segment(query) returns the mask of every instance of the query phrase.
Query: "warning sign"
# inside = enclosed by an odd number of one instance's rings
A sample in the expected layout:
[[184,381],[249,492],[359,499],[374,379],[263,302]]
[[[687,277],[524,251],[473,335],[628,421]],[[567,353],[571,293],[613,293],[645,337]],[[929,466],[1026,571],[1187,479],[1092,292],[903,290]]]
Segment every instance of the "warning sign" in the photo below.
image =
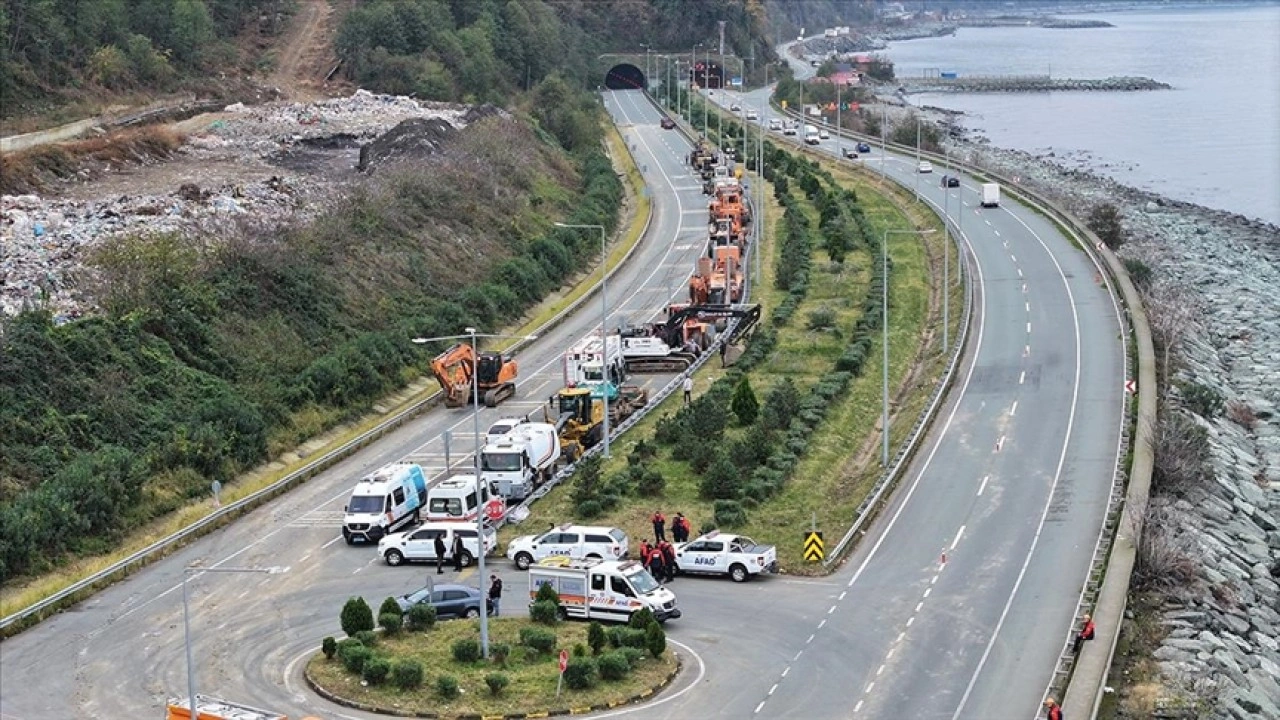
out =
[[823,560],[825,555],[825,547],[822,533],[817,531],[812,531],[804,533],[803,554],[805,559],[810,562],[817,562]]

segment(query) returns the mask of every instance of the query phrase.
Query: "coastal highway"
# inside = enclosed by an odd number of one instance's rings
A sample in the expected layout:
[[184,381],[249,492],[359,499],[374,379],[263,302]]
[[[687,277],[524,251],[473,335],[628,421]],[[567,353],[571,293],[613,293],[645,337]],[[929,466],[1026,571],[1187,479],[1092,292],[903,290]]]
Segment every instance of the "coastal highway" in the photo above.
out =
[[[339,634],[338,615],[344,600],[359,593],[375,607],[383,598],[420,588],[428,576],[425,566],[386,567],[370,546],[346,546],[339,534],[343,507],[357,478],[383,465],[403,458],[421,463],[437,478],[445,472],[442,432],[452,430],[454,470],[468,468],[473,441],[471,409],[438,408],[429,412],[356,455],[240,519],[0,645],[0,716],[7,720],[38,720],[57,717],[118,718],[161,717],[167,698],[187,696],[182,590],[183,567],[195,564],[219,567],[288,567],[284,574],[204,574],[190,578],[191,626],[197,691],[295,716],[353,716],[313,696],[300,681],[301,658],[326,635]],[[660,115],[639,92],[604,94],[606,106],[643,169],[653,203],[653,222],[632,260],[609,280],[610,326],[652,320],[666,304],[687,299],[687,280],[706,244],[706,200],[683,160],[690,148],[681,134],[659,128]],[[599,328],[601,303],[597,295],[568,320],[521,352],[519,386],[514,400],[481,412],[480,432],[496,418],[535,411],[561,384],[560,355],[569,345]],[[506,575],[512,598],[526,586],[507,560],[499,559],[489,565]],[[673,376],[651,375],[633,378],[657,390]],[[518,612],[518,602],[508,602],[506,612]],[[474,584],[474,569],[463,573]]]
[[[1046,219],[1006,198],[999,208],[981,208],[979,184],[964,175],[945,201],[951,216],[964,227],[962,239],[977,292],[968,357],[928,439],[904,475],[897,496],[842,568],[828,579],[835,586],[815,591],[822,610],[807,612],[752,679],[753,697],[698,699],[696,693],[664,717],[861,718],[1019,718],[1034,718],[1071,624],[1105,512],[1120,448],[1124,371],[1119,312],[1092,262]],[[878,147],[858,161],[911,188],[918,186],[923,201],[943,213],[942,167],[919,175],[913,158],[892,154],[882,163]],[[718,92],[713,100],[758,110],[762,127],[773,116],[763,90],[746,95]],[[834,138],[815,148],[835,155]],[[890,244],[916,241],[899,235]]]

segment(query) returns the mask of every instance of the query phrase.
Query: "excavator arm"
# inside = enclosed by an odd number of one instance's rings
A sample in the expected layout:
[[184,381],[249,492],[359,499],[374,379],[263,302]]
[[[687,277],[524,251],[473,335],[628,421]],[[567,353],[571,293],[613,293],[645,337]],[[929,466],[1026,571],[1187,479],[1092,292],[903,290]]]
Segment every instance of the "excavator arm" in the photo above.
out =
[[468,403],[475,360],[473,350],[469,344],[459,343],[446,350],[430,362],[433,373],[445,394],[445,406],[453,408],[462,406]]

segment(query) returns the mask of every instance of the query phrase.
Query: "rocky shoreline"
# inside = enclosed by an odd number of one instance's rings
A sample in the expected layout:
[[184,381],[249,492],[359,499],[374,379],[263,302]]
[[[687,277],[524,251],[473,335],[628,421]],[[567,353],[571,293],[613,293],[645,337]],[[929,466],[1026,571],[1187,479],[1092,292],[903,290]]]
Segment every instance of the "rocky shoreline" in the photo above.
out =
[[[979,142],[956,140],[951,154],[1003,174],[1057,201],[1082,218],[1098,203],[1111,202],[1121,209],[1128,239],[1119,254],[1150,267],[1154,293],[1177,305],[1178,333],[1172,406],[1207,433],[1209,467],[1188,484],[1154,489],[1144,543],[1165,543],[1186,570],[1184,580],[1163,591],[1158,623],[1168,632],[1152,655],[1160,670],[1159,691],[1148,699],[1120,686],[1121,717],[1280,718],[1280,483],[1280,264],[1280,228],[1258,220],[1171,199],[1120,184],[1085,169],[1067,167],[1056,158],[994,148]],[[1189,402],[1190,388],[1209,388],[1220,397],[1218,402]]]

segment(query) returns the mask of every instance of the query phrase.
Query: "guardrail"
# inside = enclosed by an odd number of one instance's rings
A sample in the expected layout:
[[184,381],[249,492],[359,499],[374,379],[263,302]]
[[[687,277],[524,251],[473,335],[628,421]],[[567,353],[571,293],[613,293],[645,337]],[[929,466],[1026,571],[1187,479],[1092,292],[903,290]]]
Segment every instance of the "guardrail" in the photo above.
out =
[[[1156,414],[1156,383],[1155,360],[1151,331],[1137,290],[1120,260],[1081,220],[1052,201],[1017,185],[1015,181],[991,170],[926,151],[918,151],[921,159],[942,160],[976,177],[1001,183],[1006,193],[1059,224],[1108,281],[1108,291],[1122,309],[1121,318],[1137,348],[1137,358],[1130,358],[1124,343],[1126,380],[1132,380],[1130,363],[1136,361],[1138,404],[1135,420],[1129,421],[1127,398],[1124,408],[1126,426],[1120,452],[1132,451],[1131,467],[1117,467],[1113,473],[1111,495],[1088,577],[1083,584],[1075,621],[1065,639],[1057,668],[1044,694],[1055,692],[1063,696],[1064,713],[1069,717],[1095,718],[1105,690],[1105,679],[1112,663],[1127,600],[1127,591],[1135,561],[1151,482]],[[1084,610],[1092,606],[1096,630],[1095,642],[1086,643],[1079,656],[1070,650]],[[876,143],[881,147],[908,155],[918,153],[915,147]],[[840,136],[875,143],[879,138],[835,129]],[[803,117],[794,111],[784,111],[788,116]]]
[[[207,516],[92,575],[38,602],[0,619],[0,637],[7,637],[38,622],[67,605],[77,602],[129,572],[210,531],[283,492],[325,470],[410,420],[439,402],[443,392],[437,391],[382,423],[287,475],[263,489],[214,511]],[[530,334],[540,337],[569,318],[600,289],[597,282],[586,292]],[[640,238],[605,276],[607,280],[626,266],[652,225],[651,209],[641,230]],[[505,350],[514,355],[533,341],[521,340]]]

